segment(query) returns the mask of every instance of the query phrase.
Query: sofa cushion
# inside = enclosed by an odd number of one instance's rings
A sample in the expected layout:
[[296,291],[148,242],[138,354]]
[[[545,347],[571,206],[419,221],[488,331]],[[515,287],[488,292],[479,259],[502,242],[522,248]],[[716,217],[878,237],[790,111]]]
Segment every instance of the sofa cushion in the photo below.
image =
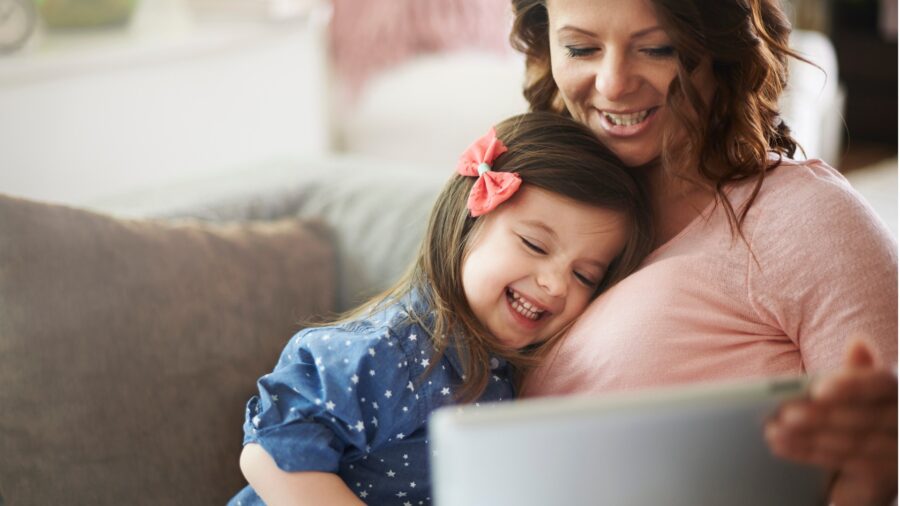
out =
[[334,300],[334,253],[329,235],[317,224],[300,220],[267,223],[219,224],[179,221],[123,220],[75,209],[0,196],[0,456],[0,492],[9,504],[221,504],[244,485],[238,466],[245,403],[255,390],[255,379],[272,368],[284,343],[309,317],[331,311]]

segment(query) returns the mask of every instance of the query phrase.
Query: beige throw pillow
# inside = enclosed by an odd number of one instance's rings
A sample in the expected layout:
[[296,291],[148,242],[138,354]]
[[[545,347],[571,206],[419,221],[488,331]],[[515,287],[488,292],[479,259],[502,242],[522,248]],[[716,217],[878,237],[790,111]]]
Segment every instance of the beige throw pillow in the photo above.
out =
[[305,319],[334,308],[334,250],[323,228],[300,220],[236,225],[215,225],[201,222],[127,221],[74,209],[0,196],[0,494],[12,505],[87,504],[221,504],[244,485],[238,466],[245,402],[255,390],[255,379],[272,368],[282,347]]

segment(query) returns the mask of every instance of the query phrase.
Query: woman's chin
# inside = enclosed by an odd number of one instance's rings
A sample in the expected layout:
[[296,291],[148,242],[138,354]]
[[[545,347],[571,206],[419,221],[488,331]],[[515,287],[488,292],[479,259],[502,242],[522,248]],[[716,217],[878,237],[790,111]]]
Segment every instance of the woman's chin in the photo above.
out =
[[614,145],[619,143],[609,142],[608,146],[625,165],[631,168],[639,168],[655,166],[660,157],[661,151],[659,148],[639,144],[633,145]]

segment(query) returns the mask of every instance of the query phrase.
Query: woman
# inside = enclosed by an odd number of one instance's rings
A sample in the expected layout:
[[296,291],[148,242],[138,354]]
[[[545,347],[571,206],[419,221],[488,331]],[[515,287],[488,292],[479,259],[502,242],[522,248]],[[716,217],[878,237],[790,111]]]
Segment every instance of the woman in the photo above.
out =
[[778,113],[778,99],[786,83],[789,25],[775,0],[513,0],[516,17],[511,41],[527,55],[528,71],[525,94],[533,109],[569,114],[587,126],[646,182],[657,229],[656,248],[640,269],[596,300],[551,355],[551,360],[526,380],[525,395],[595,392],[701,380],[803,373],[818,375],[810,399],[786,404],[765,430],[772,450],[780,456],[834,470],[831,497],[835,504],[888,504],[897,490],[897,379],[889,369],[897,357],[897,247],[884,227],[839,174],[820,161],[794,162],[796,143]]

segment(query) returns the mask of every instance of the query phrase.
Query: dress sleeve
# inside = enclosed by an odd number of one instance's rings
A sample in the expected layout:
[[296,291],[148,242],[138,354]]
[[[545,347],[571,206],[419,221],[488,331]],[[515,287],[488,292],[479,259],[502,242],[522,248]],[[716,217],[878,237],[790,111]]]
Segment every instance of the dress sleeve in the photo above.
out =
[[897,275],[897,245],[890,233],[871,208],[842,177],[820,162],[808,162],[817,171],[803,184],[781,189],[763,212],[750,240],[754,257],[749,260],[748,284],[751,301],[762,320],[781,329],[798,345],[806,373],[838,369],[850,339],[860,337],[870,342],[886,363],[895,363],[897,354]]
[[[411,381],[406,353],[395,342],[390,333],[383,330],[354,331],[330,327],[304,331],[293,337],[284,350],[274,371],[264,376],[257,382],[259,393],[248,402],[244,426],[244,443],[258,443],[271,455],[280,469],[290,472],[299,471],[337,472],[342,458],[360,456],[404,430],[403,424],[413,424],[425,414],[417,412],[417,407],[410,397],[412,390],[407,387]],[[406,418],[393,416],[404,407],[412,410]]]

